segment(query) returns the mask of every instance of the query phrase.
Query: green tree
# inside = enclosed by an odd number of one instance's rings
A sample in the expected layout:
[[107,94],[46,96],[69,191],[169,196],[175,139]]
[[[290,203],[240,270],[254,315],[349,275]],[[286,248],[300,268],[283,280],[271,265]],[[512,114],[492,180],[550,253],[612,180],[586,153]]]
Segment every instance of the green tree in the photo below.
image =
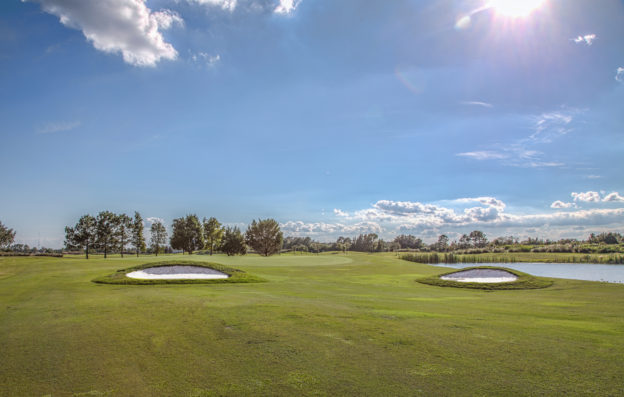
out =
[[2,222],[0,222],[0,248],[5,247],[3,248],[7,248],[12,244],[13,244],[16,232],[12,229],[10,229],[2,224]]
[[281,250],[283,241],[283,235],[280,229],[278,222],[272,219],[259,220],[256,223],[255,219],[249,226],[245,234],[246,243],[262,256],[268,256],[277,253]]
[[336,248],[346,254],[347,251],[351,249],[352,243],[352,242],[351,238],[347,237],[339,236],[336,242]]
[[122,259],[123,257],[123,253],[126,245],[129,241],[131,237],[132,229],[133,225],[132,218],[125,214],[116,215],[115,223],[116,235],[116,239],[119,243],[120,251]]
[[352,247],[353,251],[366,252],[373,252],[377,249],[378,245],[378,235],[375,233],[371,233],[367,234],[361,234],[356,238],[354,240]]
[[460,238],[458,244],[458,245],[460,249],[465,249],[470,247],[471,245],[471,241],[469,236],[465,234],[463,234]]
[[145,250],[145,240],[143,232],[144,230],[144,225],[143,220],[139,212],[135,211],[134,218],[132,222],[131,229],[131,241],[136,250],[136,256],[139,257],[139,253]]
[[401,248],[414,249],[418,249],[422,248],[423,244],[422,240],[412,235],[400,235],[394,238],[394,242],[399,244]]
[[161,245],[165,245],[167,240],[167,234],[165,226],[159,221],[154,221],[151,226],[151,245],[155,252],[157,257]]
[[171,239],[171,246],[175,249],[181,249],[191,254],[195,250],[203,248],[204,245],[203,230],[202,226],[197,216],[193,214],[194,215],[188,215],[184,218],[178,218],[173,220],[173,231]]
[[477,230],[473,230],[469,235],[469,240],[471,243],[471,245],[477,248],[482,248],[486,246],[488,242],[486,235],[481,231]]
[[444,252],[448,250],[449,238],[445,235],[444,234],[439,236],[437,243],[435,245],[435,250],[439,252]]
[[83,215],[73,228],[68,226],[65,229],[65,245],[67,249],[78,248],[83,248],[85,251],[86,259],[89,259],[89,249],[95,245],[97,236],[97,223],[95,218],[90,215]]
[[236,255],[245,255],[247,250],[244,237],[239,228],[235,227],[227,227],[224,232],[224,235],[222,241],[221,250],[229,256]]
[[206,243],[210,251],[210,255],[213,255],[213,250],[220,245],[222,238],[223,238],[224,230],[220,222],[216,218],[212,217],[207,220],[203,218],[204,235]]
[[108,251],[110,247],[114,247],[116,243],[116,237],[117,216],[113,213],[109,211],[101,211],[96,218],[96,244],[100,250],[104,250],[104,258],[107,258]]

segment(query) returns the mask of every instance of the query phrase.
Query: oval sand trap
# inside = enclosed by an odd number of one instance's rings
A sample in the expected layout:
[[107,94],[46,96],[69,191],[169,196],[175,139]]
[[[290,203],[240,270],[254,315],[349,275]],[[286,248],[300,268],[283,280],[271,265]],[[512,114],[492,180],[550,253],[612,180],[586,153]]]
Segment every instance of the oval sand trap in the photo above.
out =
[[489,283],[499,283],[516,281],[519,277],[507,271],[495,269],[471,269],[448,274],[440,278],[444,280],[460,282]]
[[173,265],[171,266],[163,266],[153,267],[127,273],[126,276],[130,278],[141,279],[222,279],[229,278],[229,275],[210,268],[198,266],[193,266]]

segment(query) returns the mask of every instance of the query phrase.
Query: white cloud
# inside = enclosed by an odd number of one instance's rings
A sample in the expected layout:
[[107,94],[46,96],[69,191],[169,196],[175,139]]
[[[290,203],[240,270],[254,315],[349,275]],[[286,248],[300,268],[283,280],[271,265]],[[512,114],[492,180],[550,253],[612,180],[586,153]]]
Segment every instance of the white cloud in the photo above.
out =
[[624,202],[624,197],[622,196],[617,192],[613,192],[603,197],[605,198],[602,199],[603,202]]
[[565,202],[558,200],[554,202],[553,202],[550,207],[556,209],[562,209],[574,207],[576,206],[575,203]]
[[163,224],[163,225],[165,224],[164,219],[157,217],[150,217],[146,218],[146,220],[150,225],[159,222]]
[[534,118],[533,133],[525,138],[514,141],[505,145],[492,145],[494,149],[458,153],[455,155],[480,161],[487,160],[499,160],[503,165],[517,167],[539,168],[548,167],[560,167],[565,165],[563,162],[551,160],[547,161],[543,159],[544,154],[535,148],[542,145],[550,143],[562,136],[568,134],[572,129],[570,125],[574,119],[574,115],[581,111],[577,109],[544,113]]
[[288,221],[288,222],[280,224],[280,228],[288,235],[324,235],[347,234],[372,233],[378,233],[382,232],[382,228],[378,223],[372,222],[359,222],[351,225],[347,225],[340,223],[324,223],[320,222],[314,223],[307,223],[300,221]]
[[98,50],[109,53],[121,53],[125,62],[137,66],[154,66],[163,59],[175,60],[178,54],[174,47],[165,41],[160,30],[165,30],[176,24],[180,25],[184,22],[175,12],[168,10],[154,12],[147,7],[144,0],[109,0],[87,1],[45,0],[29,0],[39,2],[43,10],[60,18],[60,22],[65,26],[81,30],[86,38]]
[[576,203],[576,201],[585,202],[601,202],[600,193],[593,191],[588,191],[586,192],[573,192],[572,191],[571,196]]
[[336,216],[343,217],[348,217],[348,213],[343,211],[339,209],[334,209],[333,211]]
[[69,131],[81,125],[81,121],[64,121],[60,122],[51,122],[44,125],[36,129],[37,134],[47,134],[59,132]]
[[459,103],[463,105],[470,105],[479,106],[487,108],[492,108],[493,106],[492,104],[484,102],[478,101],[463,101]]
[[[338,223],[319,223],[289,222],[282,224],[288,234],[324,237],[374,232],[385,238],[390,238],[399,233],[414,233],[424,238],[434,238],[439,234],[445,233],[450,236],[455,236],[477,229],[496,235],[505,235],[509,234],[524,235],[540,233],[548,237],[579,235],[589,228],[600,231],[621,228],[624,224],[624,208],[606,209],[576,209],[578,204],[560,201],[553,202],[550,207],[557,210],[566,209],[563,211],[522,214],[506,213],[506,203],[494,197],[485,196],[449,200],[450,206],[410,201],[380,200],[368,207],[348,213],[338,209],[333,212],[342,220]],[[596,200],[594,192],[576,193],[576,200]],[[608,201],[619,202],[624,199],[617,193],[612,193],[597,201]],[[458,205],[476,203],[477,205],[462,209]],[[578,228],[572,231],[571,227]]]
[[572,122],[573,118],[572,115],[568,113],[558,112],[552,112],[548,113],[544,113],[536,120],[535,131],[529,138],[531,141],[541,143],[549,143],[559,136],[567,134],[571,129],[567,126]]
[[189,3],[191,3],[213,7],[217,7],[227,11],[232,12],[237,8],[244,9],[251,11],[262,12],[270,12],[282,15],[289,15],[293,13],[301,2],[301,0],[270,0],[266,1],[254,0],[244,0],[240,2],[237,0],[185,0]]
[[621,83],[624,83],[624,67],[618,67],[616,71],[616,73],[615,80]]
[[593,41],[597,38],[596,34],[589,34],[585,35],[580,35],[573,39],[570,40],[572,40],[576,43],[584,43],[589,46],[592,45]]
[[170,28],[174,25],[177,25],[183,27],[184,25],[184,20],[175,12],[167,9],[156,12],[153,12],[152,15],[158,23],[158,25],[161,29],[166,30]]
[[279,4],[278,5],[274,10],[275,13],[280,14],[290,14],[296,9],[299,4],[301,0],[279,0]]
[[232,11],[236,8],[237,4],[237,0],[186,0],[190,3],[195,3],[199,4],[204,5],[214,6],[222,8],[223,10]]
[[506,207],[505,203],[493,197],[489,197],[485,197],[467,198],[462,198],[454,200],[460,203],[464,203],[477,202],[487,206],[493,207],[502,210]]

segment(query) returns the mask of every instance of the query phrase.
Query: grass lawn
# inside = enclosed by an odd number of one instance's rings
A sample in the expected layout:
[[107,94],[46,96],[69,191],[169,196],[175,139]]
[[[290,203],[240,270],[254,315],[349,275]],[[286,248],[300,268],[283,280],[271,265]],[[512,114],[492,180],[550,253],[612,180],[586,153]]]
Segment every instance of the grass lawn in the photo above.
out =
[[[426,395],[624,395],[624,285],[556,279],[551,288],[527,290],[487,291],[431,286],[414,282],[417,278],[443,273],[446,269],[399,260],[392,254],[283,255],[272,257],[182,256],[91,258],[0,257],[0,396],[36,396],[109,395],[113,396],[320,395]],[[215,262],[236,268],[268,280],[262,283],[166,285],[98,285],[90,280],[133,266],[172,258]]]

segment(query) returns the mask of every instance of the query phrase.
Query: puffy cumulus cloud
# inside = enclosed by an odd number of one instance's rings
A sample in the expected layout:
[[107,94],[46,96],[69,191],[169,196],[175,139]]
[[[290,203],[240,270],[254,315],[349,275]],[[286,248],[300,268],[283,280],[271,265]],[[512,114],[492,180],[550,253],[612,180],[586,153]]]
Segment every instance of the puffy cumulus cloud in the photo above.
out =
[[336,216],[343,217],[348,217],[349,215],[348,213],[339,209],[334,209],[333,211]]
[[463,212],[456,212],[454,209],[432,204],[425,204],[420,202],[380,200],[373,204],[372,207],[356,211],[351,214],[340,211],[345,219],[372,222],[378,222],[390,224],[400,224],[404,228],[416,228],[439,227],[446,225],[463,225],[472,223],[496,221],[504,218],[505,203],[493,197],[478,197],[476,198],[464,198],[452,200],[457,203],[477,203],[482,205],[464,209]]
[[574,207],[576,206],[575,203],[565,202],[558,200],[552,203],[550,207],[556,209],[562,209]]
[[602,200],[604,202],[624,202],[624,197],[622,196],[617,192],[613,192],[609,194],[604,196]]
[[589,46],[592,45],[593,41],[597,38],[596,34],[588,34],[584,35],[580,35],[573,39],[572,39],[575,43],[579,44],[583,43]]
[[372,205],[377,209],[389,214],[433,214],[439,211],[441,207],[429,204],[424,204],[419,202],[399,201],[381,200]]
[[464,203],[477,202],[488,206],[497,208],[503,210],[506,206],[504,202],[493,197],[489,197],[485,196],[486,197],[466,198],[462,198],[454,200],[460,203]]
[[[550,208],[558,210],[564,209],[567,211],[545,212],[534,214],[515,214],[506,212],[506,203],[494,197],[485,196],[450,200],[451,206],[445,206],[427,203],[404,201],[380,200],[369,207],[348,213],[337,209],[334,214],[341,217],[343,223],[333,224],[306,224],[308,229],[299,228],[309,233],[326,234],[335,234],[336,230],[344,231],[353,226],[349,222],[356,222],[360,228],[364,225],[376,225],[371,230],[382,229],[377,233],[383,236],[390,236],[400,233],[416,233],[420,236],[460,233],[476,229],[485,230],[501,235],[512,233],[527,233],[529,229],[539,231],[548,236],[569,233],[569,226],[588,228],[597,227],[604,229],[605,225],[621,228],[624,224],[624,208],[598,209],[581,210],[576,208],[578,204],[559,201],[552,202]],[[601,199],[597,192],[576,193],[577,200],[591,200],[620,202],[624,200],[616,191]],[[476,204],[467,208],[457,207],[458,204],[471,204]],[[298,232],[293,228],[293,234]]]
[[598,191],[588,191],[586,192],[572,192],[571,196],[573,199],[574,203],[564,202],[557,200],[551,204],[551,208],[556,208],[560,209],[564,208],[577,207],[577,203],[601,203],[620,202],[624,202],[624,197],[619,194],[619,192],[613,192],[608,194],[604,191],[596,192]]
[[288,222],[280,224],[280,228],[288,235],[327,235],[369,233],[381,233],[382,229],[380,225],[374,222],[359,222],[351,225],[347,225],[340,223],[325,223],[321,222],[313,223],[307,223],[300,221],[288,221]]
[[571,196],[576,203],[578,201],[583,202],[600,202],[601,200],[600,193],[593,191],[588,191],[586,192],[573,192],[572,191]]
[[149,217],[145,219],[147,223],[149,223],[150,226],[155,223],[160,223],[164,225],[165,224],[164,219],[157,217]]
[[109,53],[121,53],[125,62],[137,66],[154,66],[162,59],[176,60],[178,54],[174,47],[164,40],[161,30],[165,30],[176,24],[183,25],[183,20],[175,12],[168,10],[154,12],[147,7],[144,0],[100,0],[96,1],[74,0],[28,0],[40,3],[42,8],[46,12],[59,17],[61,23],[65,26],[80,30],[88,40],[98,50]]

